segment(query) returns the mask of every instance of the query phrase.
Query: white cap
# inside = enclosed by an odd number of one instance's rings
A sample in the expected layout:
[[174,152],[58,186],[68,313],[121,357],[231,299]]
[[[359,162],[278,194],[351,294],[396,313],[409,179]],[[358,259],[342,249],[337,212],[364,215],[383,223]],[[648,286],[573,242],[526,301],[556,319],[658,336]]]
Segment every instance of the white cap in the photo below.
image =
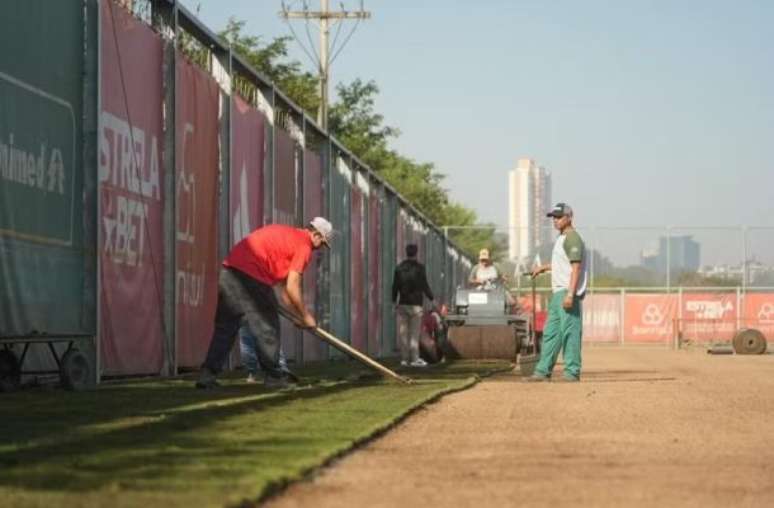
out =
[[317,232],[321,234],[323,238],[323,242],[326,246],[330,247],[329,242],[334,234],[333,228],[330,222],[326,219],[322,217],[315,217],[309,222],[310,226],[314,228]]

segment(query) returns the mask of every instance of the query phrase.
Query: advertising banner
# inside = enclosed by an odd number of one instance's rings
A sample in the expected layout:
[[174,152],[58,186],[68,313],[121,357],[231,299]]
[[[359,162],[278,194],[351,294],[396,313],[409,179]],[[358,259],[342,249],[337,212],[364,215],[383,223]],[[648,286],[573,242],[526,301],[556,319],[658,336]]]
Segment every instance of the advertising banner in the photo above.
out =
[[650,294],[625,294],[624,329],[624,342],[629,343],[668,343],[674,340],[674,326],[677,315],[678,295]]
[[765,293],[753,292],[755,293],[747,293],[744,298],[744,309],[741,321],[741,326],[747,328],[755,328],[762,332],[766,338],[769,344],[769,350],[774,349],[774,293],[769,292]]
[[263,225],[264,186],[263,182],[264,158],[266,150],[265,143],[265,117],[240,97],[234,95],[232,107],[231,160],[230,201],[231,246],[235,244],[255,229]]
[[[164,170],[161,159],[163,151],[162,110],[162,41],[152,31],[119,7],[110,8],[104,0],[102,11],[101,72],[101,106],[99,126],[99,174],[101,290],[100,298],[101,314],[100,332],[102,369],[104,374],[139,374],[158,373],[162,367],[164,332],[162,313],[163,305],[163,249],[162,226]],[[142,58],[127,57],[142,54]]]
[[291,225],[296,225],[297,174],[296,145],[290,134],[281,129],[275,129],[275,144],[274,205],[275,223],[279,223]]
[[94,205],[94,196],[84,194],[83,136],[84,42],[84,6],[76,1],[46,2],[42,0],[30,0],[23,2],[0,2],[0,189],[0,337],[45,333],[95,334],[95,308],[93,246],[84,247],[84,234],[94,220],[90,209],[84,220],[84,205]]
[[381,355],[380,345],[382,344],[381,335],[382,329],[381,325],[382,293],[379,286],[383,283],[380,272],[382,253],[380,242],[381,234],[381,201],[376,193],[372,192],[369,200],[368,223],[368,301],[368,353],[377,356]]
[[738,312],[736,291],[724,293],[691,293],[683,292],[682,297],[682,314],[681,325],[682,339],[697,342],[709,342],[733,339],[737,326],[737,320]]
[[583,338],[584,342],[615,343],[620,341],[621,327],[621,298],[619,294],[587,294],[582,303],[583,321]]
[[366,250],[365,245],[365,230],[364,226],[365,214],[365,197],[362,190],[356,184],[352,189],[351,205],[352,205],[350,228],[351,248],[351,284],[350,289],[351,301],[351,342],[354,347],[365,352],[367,347],[366,340],[366,298],[364,274]]
[[[316,216],[321,216],[323,212],[323,189],[322,158],[320,154],[308,149],[304,153],[304,222],[306,223]],[[303,283],[305,304],[310,311],[315,313],[317,286],[317,279],[321,260],[321,256],[326,256],[327,252],[318,251],[313,257],[304,273]],[[324,359],[325,349],[322,342],[316,337],[308,333],[304,333],[304,361],[315,361]],[[333,224],[335,230],[341,231],[342,224]],[[338,241],[338,237],[333,240]],[[319,319],[320,315],[315,315]]]
[[219,88],[215,80],[187,61],[183,55],[178,53],[176,71],[177,100],[176,127],[176,245],[177,357],[178,367],[193,367],[202,364],[211,338],[216,300],[219,264],[218,251],[218,121]]
[[328,254],[330,258],[330,322],[333,333],[345,340],[349,339],[351,326],[350,307],[351,300],[349,296],[350,284],[350,235],[348,231],[351,223],[351,192],[352,172],[344,159],[337,155],[335,159],[335,164],[331,171],[330,188],[330,219],[335,228],[341,232],[332,245]]
[[[275,129],[275,147],[274,158],[275,163],[274,182],[274,223],[286,224],[293,226],[297,225],[296,215],[297,195],[297,174],[298,170],[296,144],[290,134],[282,129]],[[287,357],[293,359],[297,358],[296,346],[297,328],[283,318],[281,322],[281,338],[283,351]]]
[[392,356],[396,349],[396,319],[392,299],[391,290],[396,262],[400,257],[396,256],[397,251],[398,205],[396,196],[390,192],[385,191],[384,195],[381,201],[380,226],[380,250],[384,250],[381,259],[381,282],[382,310],[381,314],[382,332],[380,350],[382,356]]

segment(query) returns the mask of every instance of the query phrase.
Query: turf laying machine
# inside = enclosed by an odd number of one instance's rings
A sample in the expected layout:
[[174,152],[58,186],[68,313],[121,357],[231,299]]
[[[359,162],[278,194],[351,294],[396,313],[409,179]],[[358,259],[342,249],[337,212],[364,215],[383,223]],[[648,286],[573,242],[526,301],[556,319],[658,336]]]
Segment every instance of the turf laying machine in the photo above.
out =
[[509,296],[505,288],[494,283],[474,288],[457,288],[453,305],[453,314],[446,315],[446,321],[449,326],[447,339],[444,348],[445,357],[449,359],[502,359],[517,362],[523,375],[530,375],[537,358],[539,343],[533,324],[535,320],[534,312],[526,313],[510,302]]

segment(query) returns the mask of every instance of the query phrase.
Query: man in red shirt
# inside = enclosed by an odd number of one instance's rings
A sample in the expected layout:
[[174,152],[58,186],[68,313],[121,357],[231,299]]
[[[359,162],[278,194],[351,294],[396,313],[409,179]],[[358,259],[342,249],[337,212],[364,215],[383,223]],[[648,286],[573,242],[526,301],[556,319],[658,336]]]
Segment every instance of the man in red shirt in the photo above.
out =
[[257,229],[234,246],[223,262],[219,278],[214,330],[207,356],[196,384],[196,388],[211,388],[217,386],[216,376],[220,371],[232,347],[237,332],[243,322],[257,340],[259,361],[265,373],[264,385],[271,387],[283,387],[287,385],[287,374],[279,366],[280,324],[277,299],[272,286],[281,285],[280,298],[284,307],[296,314],[299,323],[308,328],[316,328],[316,320],[304,305],[301,286],[302,274],[309,262],[313,251],[328,243],[333,232],[330,222],[320,217],[315,217],[305,229],[276,224]]

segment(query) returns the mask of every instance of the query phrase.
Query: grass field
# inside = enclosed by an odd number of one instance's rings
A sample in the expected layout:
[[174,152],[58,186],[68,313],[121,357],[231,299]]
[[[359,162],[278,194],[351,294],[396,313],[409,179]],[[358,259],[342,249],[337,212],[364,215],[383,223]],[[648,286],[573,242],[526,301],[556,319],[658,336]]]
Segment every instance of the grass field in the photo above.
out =
[[409,387],[380,379],[350,361],[300,368],[301,388],[273,392],[244,382],[241,377],[224,380],[223,387],[210,391],[195,390],[190,379],[107,384],[92,392],[74,393],[45,388],[0,395],[0,498],[4,507],[15,506],[213,506],[248,505],[392,425],[414,409],[444,393],[469,387],[479,377],[508,367],[507,362],[463,362],[407,372],[418,381]]

